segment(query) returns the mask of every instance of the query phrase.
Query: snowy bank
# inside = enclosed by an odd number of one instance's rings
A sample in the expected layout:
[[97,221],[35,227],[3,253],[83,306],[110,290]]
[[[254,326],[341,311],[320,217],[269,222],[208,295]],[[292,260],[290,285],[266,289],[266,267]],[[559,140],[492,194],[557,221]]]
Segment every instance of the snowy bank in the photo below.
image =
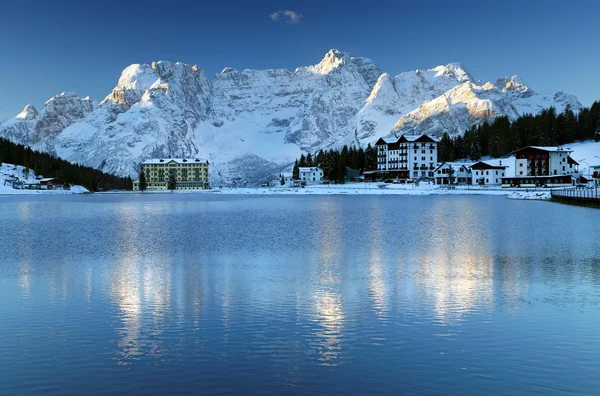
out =
[[534,197],[550,196],[549,190],[519,189],[510,189],[498,187],[458,186],[452,188],[431,184],[421,184],[417,186],[413,184],[402,184],[398,185],[378,183],[351,183],[340,185],[309,185],[304,188],[278,187],[266,188],[225,188],[210,190],[216,193],[232,195],[346,195],[414,195],[418,196],[431,195],[487,195],[510,196],[514,199],[543,199]]
[[58,189],[54,190],[40,190],[18,189],[14,189],[9,181],[13,179],[27,183],[32,183],[39,182],[34,172],[22,166],[4,163],[2,163],[0,167],[0,195],[33,195],[37,194],[46,195],[55,195],[78,194],[90,192],[85,187],[77,185],[71,186],[69,190]]

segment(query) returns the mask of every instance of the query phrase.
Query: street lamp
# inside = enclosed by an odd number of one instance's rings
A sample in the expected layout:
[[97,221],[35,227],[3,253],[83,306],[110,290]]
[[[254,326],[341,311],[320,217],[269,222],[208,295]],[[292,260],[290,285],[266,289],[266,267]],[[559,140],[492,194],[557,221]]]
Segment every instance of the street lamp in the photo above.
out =
[[588,181],[591,180],[591,168],[588,162],[581,160],[578,161],[578,162],[586,164],[588,167],[588,179],[587,179]]

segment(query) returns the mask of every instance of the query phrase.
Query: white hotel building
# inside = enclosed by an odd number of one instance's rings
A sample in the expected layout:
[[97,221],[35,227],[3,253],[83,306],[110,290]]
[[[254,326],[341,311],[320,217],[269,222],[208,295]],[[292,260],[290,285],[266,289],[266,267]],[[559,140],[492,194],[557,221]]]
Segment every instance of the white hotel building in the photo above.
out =
[[433,136],[427,135],[403,135],[399,137],[390,137],[380,138],[375,144],[377,152],[377,169],[375,173],[379,176],[400,179],[404,180],[409,179],[433,178],[438,159],[438,147],[439,139]]

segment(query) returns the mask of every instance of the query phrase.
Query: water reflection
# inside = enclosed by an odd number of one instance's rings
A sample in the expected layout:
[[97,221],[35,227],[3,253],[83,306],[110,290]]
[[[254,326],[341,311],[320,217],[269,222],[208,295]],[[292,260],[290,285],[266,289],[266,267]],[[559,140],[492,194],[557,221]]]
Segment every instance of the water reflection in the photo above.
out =
[[387,315],[386,287],[387,283],[384,278],[383,263],[382,255],[385,249],[384,243],[385,237],[384,232],[385,228],[383,222],[387,218],[378,201],[377,203],[368,214],[368,234],[362,242],[370,248],[368,266],[369,264],[369,290],[374,310],[380,319],[385,319]]
[[[493,302],[493,279],[494,261],[490,241],[484,237],[485,233],[477,219],[481,218],[481,208],[476,209],[466,205],[460,208],[462,215],[453,217],[454,227],[432,227],[430,236],[431,242],[428,246],[428,252],[418,259],[418,265],[414,267],[418,272],[416,279],[419,288],[425,293],[437,319],[441,324],[448,325],[462,320],[464,315],[475,310],[482,310],[490,307]],[[438,219],[443,219],[448,213],[452,213],[455,208],[446,206],[441,202],[431,215]]]
[[314,303],[314,319],[320,327],[316,334],[318,347],[317,351],[320,355],[320,361],[322,365],[334,366],[338,364],[338,358],[342,347],[341,340],[343,333],[344,315],[341,296],[339,292],[341,281],[340,267],[342,242],[340,228],[342,224],[339,208],[335,201],[324,201],[319,208],[321,222],[317,228],[315,236],[317,250],[314,291],[313,299]]
[[115,265],[111,272],[111,294],[120,312],[118,318],[123,324],[117,331],[120,337],[118,344],[119,364],[128,364],[129,360],[141,354],[140,336],[142,329],[142,318],[141,267],[138,252],[137,240],[139,235],[139,218],[132,207],[124,204],[118,206],[118,214],[117,235],[120,247],[118,251],[122,255],[115,260]]

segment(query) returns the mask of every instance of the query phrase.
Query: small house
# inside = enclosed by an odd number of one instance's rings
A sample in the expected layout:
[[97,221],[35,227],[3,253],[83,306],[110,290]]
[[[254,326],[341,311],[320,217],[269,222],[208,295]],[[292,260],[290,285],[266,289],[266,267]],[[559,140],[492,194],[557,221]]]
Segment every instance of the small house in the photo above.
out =
[[299,167],[299,180],[307,182],[322,182],[324,175],[324,170],[319,167]]
[[435,184],[445,185],[450,184],[461,184],[468,185],[472,183],[471,170],[472,163],[450,162],[444,162],[434,170],[434,174]]
[[65,184],[65,182],[59,179],[55,178],[45,178],[40,180],[39,181],[39,188],[44,190],[63,189]]
[[500,186],[502,183],[502,178],[505,177],[505,173],[507,166],[491,164],[487,162],[483,161],[479,161],[471,166],[471,185],[490,186]]

